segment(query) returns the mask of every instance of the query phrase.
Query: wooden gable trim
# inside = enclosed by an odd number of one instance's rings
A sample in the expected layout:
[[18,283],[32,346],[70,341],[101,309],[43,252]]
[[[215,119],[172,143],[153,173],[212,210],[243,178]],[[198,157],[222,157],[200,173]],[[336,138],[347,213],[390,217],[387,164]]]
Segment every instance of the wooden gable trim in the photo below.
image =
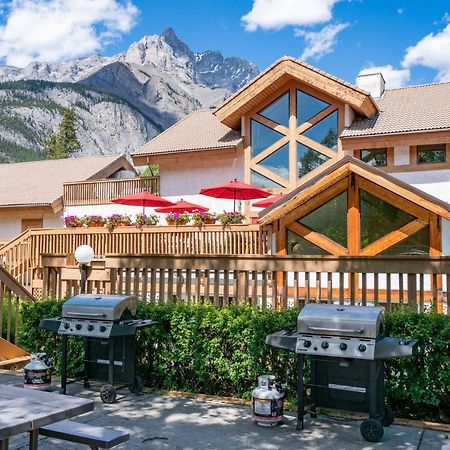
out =
[[264,101],[266,97],[292,79],[312,87],[349,105],[359,114],[370,117],[377,112],[377,106],[370,96],[348,86],[331,77],[324,73],[319,73],[292,59],[286,58],[276,63],[244,88],[229,99],[214,112],[221,122],[234,129],[239,129],[241,116],[246,114],[253,108]]
[[347,249],[323,235],[317,232],[316,232],[300,223],[296,222],[292,222],[292,223],[286,226],[287,229],[300,236],[310,242],[326,251],[332,255],[339,256],[343,256],[348,255]]

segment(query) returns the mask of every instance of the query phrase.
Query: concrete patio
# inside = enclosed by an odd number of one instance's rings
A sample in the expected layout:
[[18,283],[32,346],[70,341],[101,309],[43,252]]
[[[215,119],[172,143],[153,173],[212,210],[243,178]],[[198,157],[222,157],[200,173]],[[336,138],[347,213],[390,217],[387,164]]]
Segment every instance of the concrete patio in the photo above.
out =
[[[156,395],[146,393],[135,397],[126,390],[120,391],[117,403],[110,405],[102,404],[98,394],[98,388],[87,390],[78,385],[69,385],[70,393],[95,398],[96,404],[94,412],[79,417],[75,420],[101,426],[108,426],[129,432],[130,440],[116,449],[195,450],[203,449],[220,450],[229,449],[266,450],[273,449],[294,450],[300,449],[311,450],[370,450],[379,448],[397,450],[440,450],[443,445],[449,443],[446,433],[432,430],[396,425],[386,428],[383,441],[375,444],[364,441],[359,432],[360,421],[346,421],[322,417],[313,421],[307,420],[305,429],[301,432],[295,430],[295,419],[293,413],[286,413],[283,425],[272,428],[259,427],[251,421],[251,408],[244,406],[239,406],[213,401],[203,401],[186,398]],[[83,446],[41,437],[39,448],[45,450],[88,448]],[[0,376],[0,383],[11,385],[20,386],[22,381],[20,374],[2,372]],[[15,450],[27,448],[27,435],[21,435],[10,440],[10,448]]]

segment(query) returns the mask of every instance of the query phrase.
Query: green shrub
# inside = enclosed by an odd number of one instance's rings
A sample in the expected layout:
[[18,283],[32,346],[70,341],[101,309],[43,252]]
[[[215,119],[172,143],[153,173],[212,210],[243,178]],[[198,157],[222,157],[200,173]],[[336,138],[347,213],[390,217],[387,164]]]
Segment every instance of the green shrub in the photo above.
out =
[[[270,348],[264,344],[266,335],[282,329],[295,329],[298,310],[278,312],[247,307],[216,308],[212,306],[189,306],[182,304],[170,305],[141,305],[138,311],[138,317],[155,319],[159,325],[143,329],[138,335],[138,371],[144,378],[147,385],[157,389],[169,389],[228,396],[236,396],[249,399],[259,376],[266,373],[273,374],[283,381],[288,380],[287,397],[289,402],[295,402],[296,371],[295,354]],[[386,373],[386,390],[387,402],[396,410],[398,415],[446,421],[450,413],[450,317],[436,314],[418,314],[403,309],[386,315],[387,335],[419,339],[420,343],[417,356],[388,361]],[[60,337],[37,328],[40,318],[59,316],[62,302],[47,301],[31,305],[25,304],[22,311],[22,329],[19,342],[28,350],[45,351],[53,356],[58,371],[60,366]],[[82,372],[82,342],[78,339],[71,339],[71,353],[77,358],[69,358],[71,373]]]

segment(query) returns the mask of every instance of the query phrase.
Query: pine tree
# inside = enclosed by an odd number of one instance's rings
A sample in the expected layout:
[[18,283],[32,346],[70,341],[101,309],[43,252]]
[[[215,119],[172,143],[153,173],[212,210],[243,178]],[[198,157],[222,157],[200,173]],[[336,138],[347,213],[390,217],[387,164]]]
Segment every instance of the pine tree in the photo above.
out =
[[48,137],[44,144],[44,154],[47,159],[61,159],[66,158],[81,148],[80,144],[77,137],[77,129],[76,125],[77,117],[73,107],[69,107],[64,110],[63,115],[58,132]]

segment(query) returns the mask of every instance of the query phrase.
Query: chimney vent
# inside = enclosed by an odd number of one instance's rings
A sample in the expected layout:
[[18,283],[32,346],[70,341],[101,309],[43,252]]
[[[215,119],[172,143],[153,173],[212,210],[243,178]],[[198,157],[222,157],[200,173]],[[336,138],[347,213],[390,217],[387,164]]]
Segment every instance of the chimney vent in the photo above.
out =
[[356,85],[362,89],[369,92],[373,98],[380,98],[383,94],[385,90],[385,82],[382,73],[370,73],[362,74],[358,75],[356,81]]

